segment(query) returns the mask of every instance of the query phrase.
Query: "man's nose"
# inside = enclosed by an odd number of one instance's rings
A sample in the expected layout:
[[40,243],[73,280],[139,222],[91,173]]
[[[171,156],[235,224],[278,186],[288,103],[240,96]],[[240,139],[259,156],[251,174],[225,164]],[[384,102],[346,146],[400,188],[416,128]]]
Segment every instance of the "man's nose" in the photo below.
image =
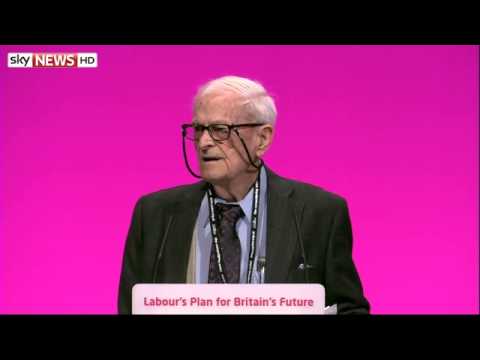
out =
[[200,149],[202,149],[210,147],[215,145],[215,143],[214,141],[210,135],[208,129],[204,129],[200,135],[198,139],[198,145]]

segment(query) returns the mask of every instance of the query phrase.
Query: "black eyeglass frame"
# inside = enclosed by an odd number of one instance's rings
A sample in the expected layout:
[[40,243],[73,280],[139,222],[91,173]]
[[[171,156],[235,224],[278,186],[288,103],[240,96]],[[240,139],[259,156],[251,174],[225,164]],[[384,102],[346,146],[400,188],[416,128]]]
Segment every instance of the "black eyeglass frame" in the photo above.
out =
[[[252,127],[262,126],[263,125],[267,125],[267,123],[253,123],[231,124],[225,124],[220,123],[216,124],[205,125],[199,124],[182,124],[182,135],[191,141],[198,141],[198,139],[192,139],[186,136],[188,128],[201,128],[201,135],[206,128],[211,138],[216,141],[226,141],[230,138],[232,129],[238,134],[237,128]],[[228,128],[228,136],[224,139],[219,139],[214,136],[212,132],[212,128],[210,128],[216,126],[223,126]]]
[[[220,142],[228,140],[230,138],[231,130],[234,130],[236,134],[239,138],[243,146],[248,158],[250,163],[257,169],[260,169],[263,165],[263,160],[259,157],[260,164],[258,165],[254,163],[246,145],[240,134],[237,129],[237,127],[253,127],[257,126],[266,125],[266,123],[250,123],[230,125],[231,124],[210,124],[213,125],[223,125],[227,126],[229,130],[228,137],[223,140],[217,140],[211,135],[210,130],[210,125],[206,126],[198,124],[190,124],[182,124],[182,147],[184,160],[187,168],[191,175],[197,178],[201,179],[200,175],[194,173],[190,166],[188,161],[186,147],[187,129],[196,125],[199,125],[203,127],[202,132],[206,129],[208,130],[210,135],[214,141]],[[194,140],[188,139],[191,141],[198,141]]]

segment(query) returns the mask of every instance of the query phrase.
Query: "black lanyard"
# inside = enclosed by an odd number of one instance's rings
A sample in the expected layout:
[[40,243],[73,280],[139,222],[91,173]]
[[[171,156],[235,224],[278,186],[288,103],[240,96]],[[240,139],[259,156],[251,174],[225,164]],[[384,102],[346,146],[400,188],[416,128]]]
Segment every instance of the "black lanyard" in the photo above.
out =
[[[248,262],[247,283],[251,283],[254,262],[256,250],[257,231],[260,187],[260,170],[258,176],[253,188],[253,192],[251,221],[250,244],[249,258]],[[223,258],[220,245],[219,243],[217,223],[215,213],[213,192],[210,185],[207,191],[208,196],[209,214],[211,231],[213,242],[212,246],[216,247],[215,248],[217,263],[220,275],[223,283],[227,283],[227,281],[224,273]]]

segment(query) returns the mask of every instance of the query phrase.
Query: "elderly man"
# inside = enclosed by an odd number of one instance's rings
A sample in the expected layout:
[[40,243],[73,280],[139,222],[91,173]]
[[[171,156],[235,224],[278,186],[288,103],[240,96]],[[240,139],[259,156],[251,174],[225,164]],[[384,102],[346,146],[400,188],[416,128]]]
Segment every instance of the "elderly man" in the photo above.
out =
[[[125,248],[120,284],[118,305],[120,313],[130,313],[132,286],[138,283],[321,283],[325,288],[327,305],[337,304],[338,313],[369,313],[369,304],[363,294],[361,283],[352,259],[352,231],[346,202],[341,197],[311,185],[281,178],[266,167],[261,159],[272,143],[277,112],[274,102],[260,83],[244,78],[228,76],[211,81],[201,88],[195,98],[193,122],[182,126],[184,156],[188,170],[195,176],[204,179],[198,183],[161,191],[142,197],[136,204]],[[188,140],[193,142],[199,162],[200,175],[195,174],[189,164],[185,144]]]

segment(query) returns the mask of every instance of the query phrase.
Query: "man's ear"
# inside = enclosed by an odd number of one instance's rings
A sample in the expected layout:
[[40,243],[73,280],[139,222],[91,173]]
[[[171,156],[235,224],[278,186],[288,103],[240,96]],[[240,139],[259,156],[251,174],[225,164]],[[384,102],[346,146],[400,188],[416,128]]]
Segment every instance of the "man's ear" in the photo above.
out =
[[273,125],[268,124],[262,126],[258,133],[259,139],[259,144],[257,148],[257,157],[260,157],[264,155],[264,154],[269,148],[272,142],[273,138],[274,130],[272,126]]

